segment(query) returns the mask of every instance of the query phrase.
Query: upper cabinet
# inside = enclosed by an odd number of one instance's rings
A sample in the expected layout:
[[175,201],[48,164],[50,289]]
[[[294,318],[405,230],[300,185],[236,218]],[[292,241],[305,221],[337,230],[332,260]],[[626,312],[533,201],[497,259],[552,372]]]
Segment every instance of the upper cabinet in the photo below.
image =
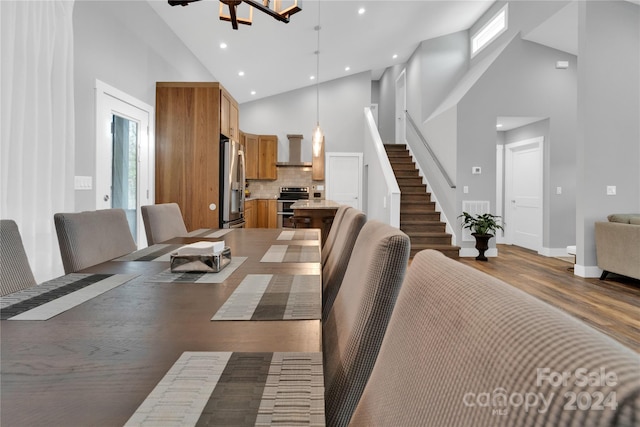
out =
[[235,141],[239,141],[239,112],[238,105],[234,98],[223,88],[221,86],[220,109],[220,133]]
[[246,179],[261,180],[277,180],[277,171],[276,167],[278,139],[276,135],[257,135],[245,133],[244,135],[246,162]]

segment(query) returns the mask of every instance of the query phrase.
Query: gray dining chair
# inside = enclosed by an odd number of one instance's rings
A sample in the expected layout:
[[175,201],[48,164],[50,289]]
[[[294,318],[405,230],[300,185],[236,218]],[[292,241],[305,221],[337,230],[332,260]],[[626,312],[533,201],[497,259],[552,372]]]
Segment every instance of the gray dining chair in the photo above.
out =
[[28,288],[37,284],[30,267],[17,224],[12,220],[0,220],[0,296],[2,296]]
[[347,424],[364,388],[374,364],[406,270],[410,252],[410,244],[409,237],[398,229],[375,220],[370,220],[364,226],[358,236],[344,278],[329,314],[323,325],[323,348],[325,391],[325,414],[328,426],[342,426]]
[[147,205],[140,207],[145,228],[148,246],[165,241],[175,237],[186,236],[188,232],[178,203],[166,203],[164,204]]
[[[640,355],[568,314],[492,276],[447,257],[435,250],[424,250],[415,255],[402,286],[375,365],[351,421],[352,426],[526,426],[637,426],[640,415]],[[591,406],[599,394],[615,398],[618,408]],[[577,396],[581,409],[570,401]],[[608,376],[607,385],[600,377],[604,372]],[[519,399],[527,399],[528,410]],[[576,376],[582,368],[582,379]],[[531,401],[535,394],[537,406]],[[578,384],[586,379],[590,384]],[[549,380],[557,374],[559,379]]]
[[323,294],[323,320],[326,319],[342,283],[355,244],[359,234],[366,221],[366,215],[362,212],[354,208],[348,208],[344,213],[339,226],[339,230],[335,238],[330,252],[322,268]]
[[345,205],[341,205],[337,210],[335,215],[330,229],[326,239],[323,244],[321,254],[321,261],[322,265],[324,265],[333,246],[335,240],[338,234],[340,229],[340,225],[346,211],[351,208],[351,206]]
[[104,210],[88,211],[76,213],[58,213],[54,214],[54,220],[65,273],[72,273],[97,264],[131,253],[137,249],[135,242],[131,234],[124,209],[106,209]]

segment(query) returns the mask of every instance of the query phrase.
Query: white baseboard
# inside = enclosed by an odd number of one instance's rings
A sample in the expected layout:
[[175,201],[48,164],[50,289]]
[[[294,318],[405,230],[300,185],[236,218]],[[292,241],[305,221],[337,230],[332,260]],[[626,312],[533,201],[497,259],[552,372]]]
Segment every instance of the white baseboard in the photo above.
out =
[[558,248],[553,248],[543,247],[538,253],[541,255],[549,257],[554,257],[569,256],[568,252],[566,247]]
[[574,268],[574,275],[585,278],[598,278],[602,275],[602,270],[596,266],[583,266],[575,263]]
[[[461,248],[459,252],[459,256],[462,257],[474,257],[474,258],[478,256],[478,250],[474,248]],[[498,256],[498,252],[497,248],[491,248],[486,251],[485,252],[485,256],[488,257],[496,257]]]

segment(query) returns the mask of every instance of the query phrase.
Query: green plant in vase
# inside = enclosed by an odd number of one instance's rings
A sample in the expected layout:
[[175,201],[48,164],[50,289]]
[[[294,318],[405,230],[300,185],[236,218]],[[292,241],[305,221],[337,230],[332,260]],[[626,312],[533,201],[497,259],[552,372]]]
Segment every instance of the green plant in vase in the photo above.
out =
[[489,213],[474,215],[472,215],[464,211],[458,218],[463,218],[463,222],[462,225],[463,229],[469,229],[476,240],[475,248],[479,251],[479,254],[475,260],[488,261],[488,259],[484,254],[488,247],[488,243],[491,238],[494,237],[497,230],[503,230],[503,227],[496,221],[501,217]]

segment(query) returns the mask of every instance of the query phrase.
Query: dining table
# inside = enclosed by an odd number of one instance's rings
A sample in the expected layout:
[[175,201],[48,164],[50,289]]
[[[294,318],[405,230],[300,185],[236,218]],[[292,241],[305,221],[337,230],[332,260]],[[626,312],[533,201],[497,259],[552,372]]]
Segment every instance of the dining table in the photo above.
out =
[[[7,426],[250,425],[291,424],[324,425],[324,399],[322,367],[320,229],[244,229],[215,230],[202,229],[41,284],[2,298],[0,329],[0,425]],[[231,262],[217,273],[173,273],[170,260],[181,248],[196,242],[222,242],[230,249]]]

